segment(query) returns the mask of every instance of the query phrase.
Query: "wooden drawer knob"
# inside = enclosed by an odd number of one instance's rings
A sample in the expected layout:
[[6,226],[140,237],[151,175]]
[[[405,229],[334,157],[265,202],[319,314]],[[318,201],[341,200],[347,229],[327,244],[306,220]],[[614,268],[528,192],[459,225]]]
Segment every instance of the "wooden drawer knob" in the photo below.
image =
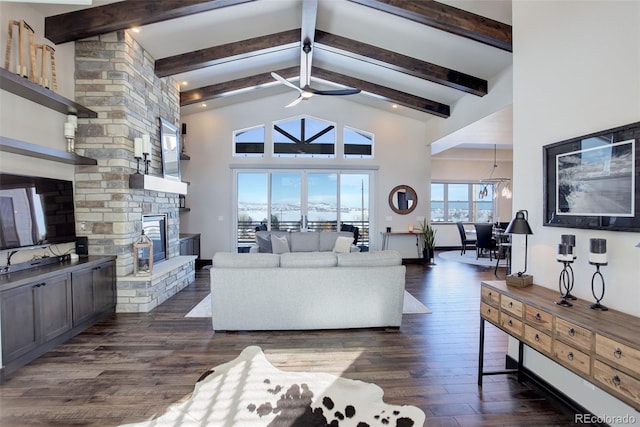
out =
[[539,342],[540,340],[539,334],[536,333],[534,338],[536,342]]
[[616,347],[615,351],[613,352],[615,353],[613,353],[616,358],[620,359],[622,355],[622,352],[620,348]]
[[612,378],[612,381],[615,386],[619,386],[621,382],[620,377],[618,375],[614,375]]
[[509,302],[509,304],[508,304],[511,309],[513,306],[513,302]]
[[574,356],[573,352],[569,352],[567,355],[568,358],[571,362],[574,358]]
[[489,307],[487,310],[487,314],[490,314],[491,313],[491,309]]
[[537,314],[536,312],[535,319],[539,321],[541,320],[541,316],[539,312]]
[[513,324],[512,320],[509,320],[508,323],[509,326],[513,326]]
[[574,328],[570,328],[568,332],[569,336],[573,337],[575,335],[575,331]]

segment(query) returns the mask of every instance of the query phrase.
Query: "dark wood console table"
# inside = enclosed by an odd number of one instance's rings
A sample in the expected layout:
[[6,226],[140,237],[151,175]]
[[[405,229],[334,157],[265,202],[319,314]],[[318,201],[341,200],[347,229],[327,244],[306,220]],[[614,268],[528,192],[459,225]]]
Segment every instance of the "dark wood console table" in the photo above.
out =
[[573,307],[562,307],[553,302],[560,299],[559,292],[537,285],[524,288],[510,287],[503,281],[488,281],[481,284],[480,329],[478,384],[482,385],[482,376],[515,371],[483,372],[484,336],[485,320],[490,322],[519,341],[518,374],[522,371],[523,346],[528,346],[636,409],[640,411],[640,318],[614,310],[599,311],[588,308],[592,301],[580,300],[572,301]]

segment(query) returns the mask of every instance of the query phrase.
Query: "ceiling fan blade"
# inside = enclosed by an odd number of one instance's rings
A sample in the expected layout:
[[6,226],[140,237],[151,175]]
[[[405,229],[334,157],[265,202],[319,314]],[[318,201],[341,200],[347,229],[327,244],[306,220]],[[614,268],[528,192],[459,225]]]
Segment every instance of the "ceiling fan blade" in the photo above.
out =
[[357,94],[361,92],[361,90],[352,88],[348,89],[330,90],[317,90],[306,86],[305,90],[309,91],[314,94],[321,95],[332,95],[336,96],[349,95]]
[[298,87],[281,76],[274,72],[271,72],[271,76],[275,79],[281,83],[294,89],[302,93],[302,89]]
[[299,96],[293,101],[287,105],[286,104],[285,108],[290,107],[292,107],[298,104],[305,99],[301,96]]

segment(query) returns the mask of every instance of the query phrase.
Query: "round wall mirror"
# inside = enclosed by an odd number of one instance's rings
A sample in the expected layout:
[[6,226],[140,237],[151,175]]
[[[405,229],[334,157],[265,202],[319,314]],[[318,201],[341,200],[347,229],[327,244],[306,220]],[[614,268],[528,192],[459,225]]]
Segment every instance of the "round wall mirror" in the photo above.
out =
[[416,191],[412,187],[405,185],[398,185],[391,190],[388,200],[390,208],[395,212],[402,215],[409,214],[416,208],[418,200]]

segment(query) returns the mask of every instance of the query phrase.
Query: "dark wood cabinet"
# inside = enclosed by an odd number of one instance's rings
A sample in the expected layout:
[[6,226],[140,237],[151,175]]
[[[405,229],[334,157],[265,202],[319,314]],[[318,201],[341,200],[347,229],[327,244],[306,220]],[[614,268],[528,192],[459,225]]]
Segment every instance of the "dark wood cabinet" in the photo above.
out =
[[110,261],[102,264],[77,270],[72,273],[73,317],[73,322],[74,326],[80,325],[97,317],[107,311],[113,311],[116,299],[115,292],[115,282],[114,278],[115,270],[115,266],[114,262]]
[[35,282],[10,290],[1,293],[2,337],[2,360],[5,365],[45,343],[71,330],[72,322],[71,282],[69,274],[62,274],[42,281]]
[[0,383],[4,382],[5,376],[31,361],[85,329],[104,317],[115,313],[116,297],[115,262],[113,257],[90,257],[77,263],[66,262],[0,276],[0,307],[2,362],[0,373]]

